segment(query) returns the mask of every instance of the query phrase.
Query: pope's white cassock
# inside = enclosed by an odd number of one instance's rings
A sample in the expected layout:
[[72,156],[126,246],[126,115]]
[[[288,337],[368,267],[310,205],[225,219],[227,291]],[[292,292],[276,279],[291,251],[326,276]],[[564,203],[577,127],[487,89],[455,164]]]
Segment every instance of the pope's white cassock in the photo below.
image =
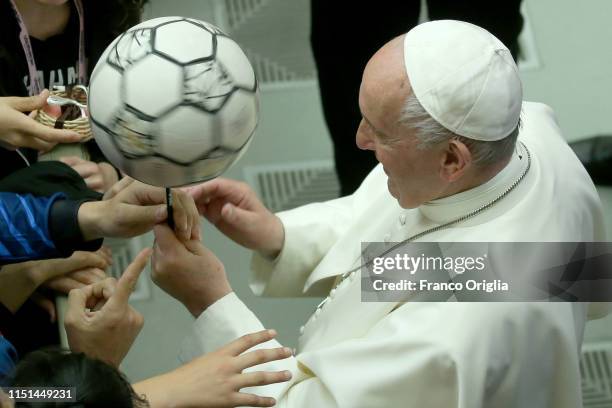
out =
[[[487,183],[470,190],[408,210],[402,209],[387,190],[387,178],[380,166],[374,169],[354,195],[323,203],[313,204],[280,214],[286,233],[285,246],[277,259],[269,260],[254,254],[251,288],[258,294],[270,296],[327,295],[324,305],[311,316],[302,329],[296,357],[267,365],[267,369],[291,369],[294,378],[288,383],[248,390],[277,398],[279,407],[314,408],[403,407],[407,408],[456,407],[581,408],[579,355],[588,309],[586,303],[435,303],[417,302],[395,303],[361,303],[360,278],[354,273],[329,292],[338,276],[359,265],[361,241],[401,241],[429,228],[456,219],[496,199],[519,179],[531,156],[531,165],[524,179],[505,197],[475,217],[449,228],[422,236],[420,241],[476,241],[604,241],[601,203],[587,173],[563,139],[551,108],[541,104],[524,102],[522,115],[523,125],[515,153],[507,167]],[[215,303],[198,318],[181,351],[181,359],[186,361],[217,348],[244,334],[263,329],[259,320],[233,293]]]

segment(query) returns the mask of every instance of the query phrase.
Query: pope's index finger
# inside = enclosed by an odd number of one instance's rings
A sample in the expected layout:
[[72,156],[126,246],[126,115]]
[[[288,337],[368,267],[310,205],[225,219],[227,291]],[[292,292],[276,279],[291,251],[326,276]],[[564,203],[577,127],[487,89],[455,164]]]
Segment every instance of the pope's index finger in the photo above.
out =
[[126,269],[117,283],[114,293],[109,302],[114,303],[118,303],[116,302],[127,304],[129,297],[134,290],[139,277],[150,257],[152,252],[151,248],[145,248],[138,254],[134,260]]
[[179,189],[185,192],[189,195],[197,202],[200,200],[206,200],[211,199],[223,194],[224,193],[219,191],[222,186],[222,182],[226,180],[222,178],[215,178],[217,179],[210,180],[197,185],[186,187]]

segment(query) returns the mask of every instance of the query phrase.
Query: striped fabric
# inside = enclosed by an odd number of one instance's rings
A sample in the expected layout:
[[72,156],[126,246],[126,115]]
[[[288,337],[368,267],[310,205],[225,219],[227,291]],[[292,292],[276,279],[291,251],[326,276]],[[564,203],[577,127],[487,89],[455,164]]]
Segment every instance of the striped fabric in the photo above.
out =
[[11,374],[17,362],[17,353],[13,345],[0,334],[0,386],[6,386],[8,378]]
[[52,205],[56,200],[65,198],[65,194],[57,193],[49,197],[36,197],[29,194],[24,195],[6,192],[0,192],[0,263],[15,262],[26,260],[51,257],[58,254],[56,248],[50,237],[49,228],[49,215]]

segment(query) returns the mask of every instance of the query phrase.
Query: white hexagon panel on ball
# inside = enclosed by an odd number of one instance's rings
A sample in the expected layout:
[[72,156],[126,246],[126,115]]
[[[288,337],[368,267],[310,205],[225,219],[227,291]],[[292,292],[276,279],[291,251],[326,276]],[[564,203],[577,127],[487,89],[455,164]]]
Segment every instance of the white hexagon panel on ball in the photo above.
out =
[[221,126],[216,115],[204,112],[192,106],[180,106],[167,114],[159,120],[158,153],[173,161],[187,165],[208,153],[221,144]]
[[[160,25],[156,28],[153,48],[158,52],[180,64],[188,64],[198,60],[211,59],[213,56],[213,35],[202,26],[190,20],[185,20],[178,22],[170,22]],[[176,41],[180,39],[181,43],[180,47],[177,47]]]
[[123,85],[124,99],[127,105],[144,114],[153,120],[159,117],[164,113],[177,106],[182,102],[182,83],[183,79],[182,72],[182,67],[173,62],[154,54],[150,54],[125,70],[123,78]]

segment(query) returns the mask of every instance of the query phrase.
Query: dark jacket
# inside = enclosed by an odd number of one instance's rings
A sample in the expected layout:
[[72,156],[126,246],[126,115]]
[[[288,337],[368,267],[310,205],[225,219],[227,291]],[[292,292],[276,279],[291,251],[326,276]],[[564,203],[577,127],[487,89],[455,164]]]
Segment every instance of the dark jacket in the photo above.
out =
[[82,179],[73,169],[61,162],[40,162],[14,173],[0,181],[0,264],[38,259],[70,256],[74,250],[96,250],[101,246],[102,240],[84,242],[78,222],[78,209],[83,202],[101,199],[101,194],[88,189]]
[[0,334],[0,386],[7,386],[7,379],[11,374],[14,369],[17,362],[17,353],[15,349],[9,341],[7,340]]

